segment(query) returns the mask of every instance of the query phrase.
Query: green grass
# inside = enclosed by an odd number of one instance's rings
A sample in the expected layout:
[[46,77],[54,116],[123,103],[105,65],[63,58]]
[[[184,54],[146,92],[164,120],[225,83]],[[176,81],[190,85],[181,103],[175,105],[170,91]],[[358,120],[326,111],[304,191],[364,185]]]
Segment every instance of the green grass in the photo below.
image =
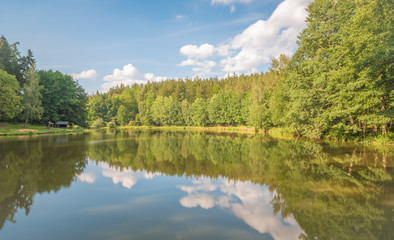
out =
[[209,132],[226,133],[238,133],[255,134],[258,132],[253,128],[242,126],[235,127],[231,126],[221,127],[223,126],[206,127],[184,126],[120,126],[116,127],[119,129],[126,129],[143,130],[147,129],[152,130],[174,131],[204,131]]
[[80,131],[84,131],[83,130],[82,128],[69,129],[65,129],[55,128],[47,129],[46,126],[27,124],[25,128],[23,123],[8,123],[0,122],[0,136],[22,135],[31,135],[42,134],[63,133],[68,133]]

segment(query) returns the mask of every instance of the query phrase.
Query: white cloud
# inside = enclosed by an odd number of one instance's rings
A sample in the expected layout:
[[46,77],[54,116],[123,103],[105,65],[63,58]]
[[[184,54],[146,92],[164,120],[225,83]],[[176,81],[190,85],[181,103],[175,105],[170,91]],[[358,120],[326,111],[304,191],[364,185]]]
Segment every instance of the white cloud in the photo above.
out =
[[83,173],[76,175],[76,176],[80,181],[90,183],[94,183],[96,179],[96,177],[94,173]]
[[207,58],[213,56],[214,52],[215,52],[215,48],[213,45],[205,43],[199,46],[193,45],[186,45],[182,47],[181,46],[180,53],[190,58],[198,59],[202,59]]
[[247,4],[253,1],[254,0],[212,0],[211,2],[212,6],[214,4],[221,4],[228,5],[236,3],[242,3]]
[[121,69],[115,68],[112,74],[104,76],[103,80],[107,82],[107,83],[102,84],[102,89],[107,90],[112,87],[119,85],[123,83],[125,85],[131,85],[135,83],[145,83],[149,81],[160,81],[168,79],[165,77],[161,77],[157,76],[152,73],[146,73],[144,74],[139,72],[137,68],[131,64],[127,64]]
[[310,0],[286,0],[277,7],[268,20],[260,20],[250,26],[240,34],[234,37],[230,45],[230,49],[238,51],[235,55],[230,55],[221,61],[224,72],[232,72],[255,71],[260,66],[271,61],[272,57],[277,57],[282,53],[290,55],[295,51],[297,36],[306,25],[305,20],[307,15],[306,8]]
[[[190,66],[194,63],[195,68],[192,70],[199,71],[203,69],[205,74],[209,74],[212,69],[203,64],[205,58],[217,58],[221,69],[225,73],[245,73],[256,72],[261,66],[270,62],[273,57],[277,57],[281,54],[291,55],[295,51],[297,38],[302,29],[306,26],[305,20],[307,16],[306,8],[311,0],[285,0],[279,5],[267,20],[259,20],[250,26],[241,33],[233,37],[229,42],[220,44],[215,47],[207,42],[201,46],[191,45],[186,45],[181,48],[181,52],[189,58],[177,65],[180,66]],[[249,3],[249,0],[240,1],[226,0],[212,0],[212,4],[219,3],[224,4],[245,3]]]
[[83,72],[76,74],[78,73],[74,73],[70,75],[75,79],[92,79],[90,80],[96,79],[97,75],[97,72],[93,69],[89,69],[91,70],[81,71]]
[[216,62],[208,60],[200,61],[192,59],[188,59],[184,61],[183,61],[179,64],[176,66],[194,66],[192,69],[193,71],[197,73],[201,76],[203,76],[206,74],[210,73],[213,67],[217,66]]

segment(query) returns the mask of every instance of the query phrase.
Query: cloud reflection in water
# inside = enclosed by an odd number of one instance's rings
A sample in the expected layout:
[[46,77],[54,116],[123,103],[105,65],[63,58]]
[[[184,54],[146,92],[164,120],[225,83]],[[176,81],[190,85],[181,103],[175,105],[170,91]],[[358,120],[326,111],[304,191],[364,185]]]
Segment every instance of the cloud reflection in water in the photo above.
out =
[[261,234],[268,233],[275,239],[298,239],[298,236],[303,232],[293,217],[289,217],[285,219],[273,214],[271,203],[274,194],[269,192],[268,188],[265,188],[250,182],[244,182],[238,181],[233,184],[225,180],[220,180],[216,185],[212,183],[212,180],[204,178],[198,181],[194,181],[192,186],[179,186],[177,187],[189,194],[180,200],[181,205],[188,208],[201,206],[201,208],[208,209],[217,206],[224,209],[228,209],[235,215]]
[[[208,178],[201,178],[192,181],[192,185],[179,185],[178,188],[187,193],[187,195],[179,200],[182,206],[188,208],[200,207],[204,209],[210,209],[216,206],[223,209],[228,209],[237,217],[241,219],[252,228],[262,234],[268,233],[275,239],[297,239],[303,232],[293,217],[288,217],[284,219],[273,213],[271,202],[274,194],[269,191],[268,188],[259,186],[248,181],[242,182],[243,181],[230,182],[226,179],[222,179],[215,181]],[[159,173],[149,173],[141,170],[135,171],[128,169],[120,169],[110,166],[106,163],[101,163],[102,172],[103,176],[111,178],[114,184],[122,183],[123,187],[130,189],[137,183],[139,179],[151,179],[156,175],[162,175]],[[82,181],[89,182],[92,177],[88,174],[83,173],[77,176]]]
[[120,181],[121,182],[123,187],[130,189],[137,183],[138,179],[152,179],[155,175],[159,175],[156,173],[149,173],[145,171],[134,171],[130,169],[126,169],[120,170],[114,167],[110,167],[107,163],[101,163],[101,167],[103,170],[102,174],[106,177],[112,178],[113,183],[117,185]]

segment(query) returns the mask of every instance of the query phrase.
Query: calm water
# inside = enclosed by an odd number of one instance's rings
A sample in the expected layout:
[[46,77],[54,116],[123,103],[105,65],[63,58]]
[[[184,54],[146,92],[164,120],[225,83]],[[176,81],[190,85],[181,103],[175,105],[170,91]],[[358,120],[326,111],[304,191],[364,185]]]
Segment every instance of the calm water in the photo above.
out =
[[98,131],[80,135],[0,138],[0,239],[217,239],[394,239],[394,166],[393,149],[372,149],[361,146],[338,143],[325,143],[282,141],[262,136],[222,135],[202,133],[190,133],[114,131]]

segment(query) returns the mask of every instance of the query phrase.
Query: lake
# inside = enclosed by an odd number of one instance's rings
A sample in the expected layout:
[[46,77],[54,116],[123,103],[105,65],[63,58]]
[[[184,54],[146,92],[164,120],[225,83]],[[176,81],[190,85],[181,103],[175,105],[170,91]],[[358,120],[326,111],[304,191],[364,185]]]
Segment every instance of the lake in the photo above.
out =
[[0,137],[0,240],[18,239],[231,239],[394,239],[394,160],[392,148],[372,148],[361,145],[338,142],[326,142],[279,140],[260,135],[218,134],[199,132],[105,130],[75,135]]

